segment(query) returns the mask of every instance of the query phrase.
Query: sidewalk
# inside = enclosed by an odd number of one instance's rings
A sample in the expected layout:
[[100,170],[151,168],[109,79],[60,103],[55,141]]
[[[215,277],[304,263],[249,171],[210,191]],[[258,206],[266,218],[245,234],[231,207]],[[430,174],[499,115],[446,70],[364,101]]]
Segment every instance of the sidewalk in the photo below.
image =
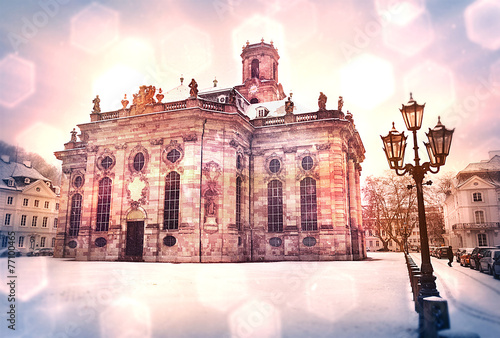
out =
[[[102,262],[81,262],[41,257],[17,259],[18,272],[17,335],[49,337],[116,337],[123,336],[158,337],[162,336],[177,337],[417,337],[418,315],[414,312],[409,281],[403,253],[369,253],[369,260],[354,262],[296,262],[221,264],[181,264]],[[6,296],[1,296],[2,325],[0,336],[12,336],[5,323]],[[6,293],[6,279],[2,273],[1,292]],[[1,260],[1,271],[6,271],[6,261]]]

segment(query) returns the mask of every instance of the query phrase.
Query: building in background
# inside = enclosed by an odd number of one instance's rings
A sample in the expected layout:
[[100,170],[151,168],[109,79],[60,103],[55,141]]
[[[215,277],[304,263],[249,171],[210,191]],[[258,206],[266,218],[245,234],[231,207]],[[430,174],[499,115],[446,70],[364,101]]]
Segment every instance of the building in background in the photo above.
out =
[[449,193],[444,203],[444,214],[446,233],[449,238],[449,243],[454,247],[467,247],[500,245],[500,151],[489,151],[489,160],[470,164],[456,175]]
[[15,247],[25,254],[37,248],[54,247],[58,220],[59,204],[58,187],[54,187],[51,181],[42,175],[27,162],[21,163],[12,162],[9,157],[4,155],[0,160],[0,241],[2,249],[8,247],[8,232],[15,232]]
[[77,125],[81,132],[78,139],[75,130],[64,150],[54,153],[62,162],[61,207],[55,257],[74,257],[78,260],[120,260],[162,262],[230,262],[298,260],[346,260],[361,259],[366,256],[361,212],[360,176],[365,150],[350,113],[342,111],[343,99],[334,100],[335,109],[326,109],[327,96],[321,93],[316,110],[305,109],[286,96],[278,79],[278,53],[276,47],[263,41],[255,44],[246,44],[242,51],[242,84],[227,88],[212,87],[206,90],[198,90],[198,85],[194,79],[186,86],[182,77],[180,85],[164,93],[152,86],[141,86],[131,105],[125,96],[120,110],[100,112],[99,97],[95,98],[90,122]]

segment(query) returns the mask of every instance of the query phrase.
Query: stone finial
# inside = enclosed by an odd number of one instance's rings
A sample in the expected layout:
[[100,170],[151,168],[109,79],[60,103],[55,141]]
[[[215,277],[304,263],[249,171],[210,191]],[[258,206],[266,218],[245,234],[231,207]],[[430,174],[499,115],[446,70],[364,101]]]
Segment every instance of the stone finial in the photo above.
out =
[[127,96],[125,93],[124,98],[121,102],[122,104],[122,109],[126,109],[129,103],[128,99],[127,101]]
[[163,100],[164,96],[162,93],[162,89],[160,88],[159,87],[159,92],[156,96],[158,103],[162,103],[161,101]]
[[261,39],[261,44],[265,43],[264,42],[264,38]]
[[184,78],[182,74],[181,75],[180,79],[181,85],[183,85]]
[[101,112],[100,103],[99,95],[96,95],[96,99],[95,97],[92,102],[94,103],[92,113],[99,113]]
[[216,78],[213,80],[213,85],[214,83],[213,87],[217,87],[217,84],[218,82]]

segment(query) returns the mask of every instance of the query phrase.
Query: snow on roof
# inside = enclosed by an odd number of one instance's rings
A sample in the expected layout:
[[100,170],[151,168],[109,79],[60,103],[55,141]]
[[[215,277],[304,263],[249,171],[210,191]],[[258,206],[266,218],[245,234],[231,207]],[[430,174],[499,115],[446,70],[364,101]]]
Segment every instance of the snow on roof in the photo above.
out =
[[187,99],[190,95],[190,88],[182,84],[164,93],[164,97],[163,102],[170,102],[181,101]]
[[459,173],[471,172],[486,171],[500,171],[500,155],[496,155],[489,160],[476,163],[471,163],[463,170]]
[[[250,119],[254,119],[259,116],[258,111],[259,108],[266,108],[269,112],[266,117],[272,117],[283,116],[286,114],[285,109],[285,103],[288,99],[283,99],[283,100],[264,102],[257,103],[249,105],[246,109],[245,113]],[[312,110],[305,107],[299,103],[298,103],[293,100],[294,104],[294,109],[293,113],[296,114],[311,112]]]
[[35,169],[27,166],[21,163],[11,162],[6,162],[0,159],[0,188],[13,189],[13,187],[9,187],[7,183],[9,178],[29,178],[32,180],[36,180],[51,181],[42,175]]

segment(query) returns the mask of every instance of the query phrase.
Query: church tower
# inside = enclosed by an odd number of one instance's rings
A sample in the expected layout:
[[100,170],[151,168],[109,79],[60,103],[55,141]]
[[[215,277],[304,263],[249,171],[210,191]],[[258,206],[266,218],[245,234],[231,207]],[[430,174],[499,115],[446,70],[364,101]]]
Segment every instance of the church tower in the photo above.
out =
[[244,47],[241,55],[242,61],[242,85],[234,87],[251,103],[255,103],[281,100],[286,97],[281,86],[278,81],[278,64],[279,56],[277,51],[272,42],[269,44],[262,39],[260,43],[252,44],[247,43]]

